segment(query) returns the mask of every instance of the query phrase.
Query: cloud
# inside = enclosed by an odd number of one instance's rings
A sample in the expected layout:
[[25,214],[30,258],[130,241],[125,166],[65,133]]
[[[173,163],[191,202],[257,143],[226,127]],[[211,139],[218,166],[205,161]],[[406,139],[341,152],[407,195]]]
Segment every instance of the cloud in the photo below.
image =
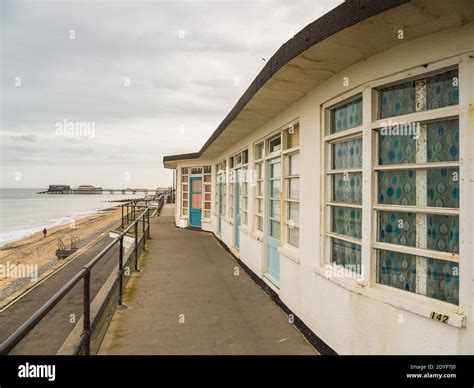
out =
[[[98,166],[104,170],[125,171],[131,166],[153,172],[148,179],[144,174],[135,174],[144,180],[136,183],[142,186],[167,185],[171,183],[171,173],[162,169],[162,155],[197,151],[233,106],[264,65],[261,58],[269,58],[293,34],[341,2],[303,0],[291,2],[283,0],[253,1],[146,1],[21,1],[4,0],[2,4],[2,133],[1,140],[2,185],[9,185],[11,172],[21,168],[25,172],[22,187],[43,187],[55,180],[77,185],[89,180],[94,172],[81,166]],[[65,121],[76,123],[92,123],[95,129],[95,138],[55,136],[56,123]],[[110,186],[114,178],[103,172],[101,185]],[[42,167],[41,174],[33,173]]]

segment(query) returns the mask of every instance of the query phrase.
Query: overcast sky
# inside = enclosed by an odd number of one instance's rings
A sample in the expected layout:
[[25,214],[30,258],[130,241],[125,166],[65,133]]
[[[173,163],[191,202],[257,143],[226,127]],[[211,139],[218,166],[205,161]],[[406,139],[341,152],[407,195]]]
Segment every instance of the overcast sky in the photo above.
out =
[[154,187],[171,185],[171,172],[162,167],[162,155],[198,151],[253,80],[273,53],[295,33],[342,2],[338,0],[174,1],[37,1],[1,0],[2,53],[2,108],[0,144],[1,152],[1,187],[45,187],[49,184],[92,184],[107,187]]

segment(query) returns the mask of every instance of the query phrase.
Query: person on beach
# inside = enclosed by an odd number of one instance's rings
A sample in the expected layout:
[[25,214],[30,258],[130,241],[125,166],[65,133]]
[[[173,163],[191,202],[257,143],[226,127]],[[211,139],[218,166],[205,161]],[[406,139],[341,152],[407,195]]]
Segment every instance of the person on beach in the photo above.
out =
[[43,234],[45,238],[47,235],[47,231],[46,226],[43,230]]

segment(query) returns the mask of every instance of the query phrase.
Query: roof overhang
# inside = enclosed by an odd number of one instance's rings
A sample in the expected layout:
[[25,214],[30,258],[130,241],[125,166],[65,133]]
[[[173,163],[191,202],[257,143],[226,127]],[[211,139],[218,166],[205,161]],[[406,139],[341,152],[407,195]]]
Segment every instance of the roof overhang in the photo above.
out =
[[[365,0],[348,0],[303,29],[281,47],[272,57],[204,145],[199,152],[177,155],[165,156],[163,160],[165,168],[175,168],[178,161],[203,157],[210,159],[217,157],[228,148],[304,96],[311,90],[331,77],[358,62],[405,42],[433,33],[465,24],[467,20],[473,20],[474,8],[472,0],[381,0],[377,1]],[[397,39],[399,29],[404,30],[404,40]]]

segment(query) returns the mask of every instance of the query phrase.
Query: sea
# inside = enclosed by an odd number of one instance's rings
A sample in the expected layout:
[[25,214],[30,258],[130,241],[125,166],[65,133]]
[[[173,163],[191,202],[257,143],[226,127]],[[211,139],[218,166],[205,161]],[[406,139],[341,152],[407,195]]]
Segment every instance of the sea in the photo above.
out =
[[120,205],[112,201],[139,198],[143,197],[143,194],[80,194],[76,195],[68,194],[36,194],[46,189],[38,188],[27,189],[9,188],[0,188],[0,245],[27,237],[41,230],[69,223],[80,218],[91,215],[105,209]]

